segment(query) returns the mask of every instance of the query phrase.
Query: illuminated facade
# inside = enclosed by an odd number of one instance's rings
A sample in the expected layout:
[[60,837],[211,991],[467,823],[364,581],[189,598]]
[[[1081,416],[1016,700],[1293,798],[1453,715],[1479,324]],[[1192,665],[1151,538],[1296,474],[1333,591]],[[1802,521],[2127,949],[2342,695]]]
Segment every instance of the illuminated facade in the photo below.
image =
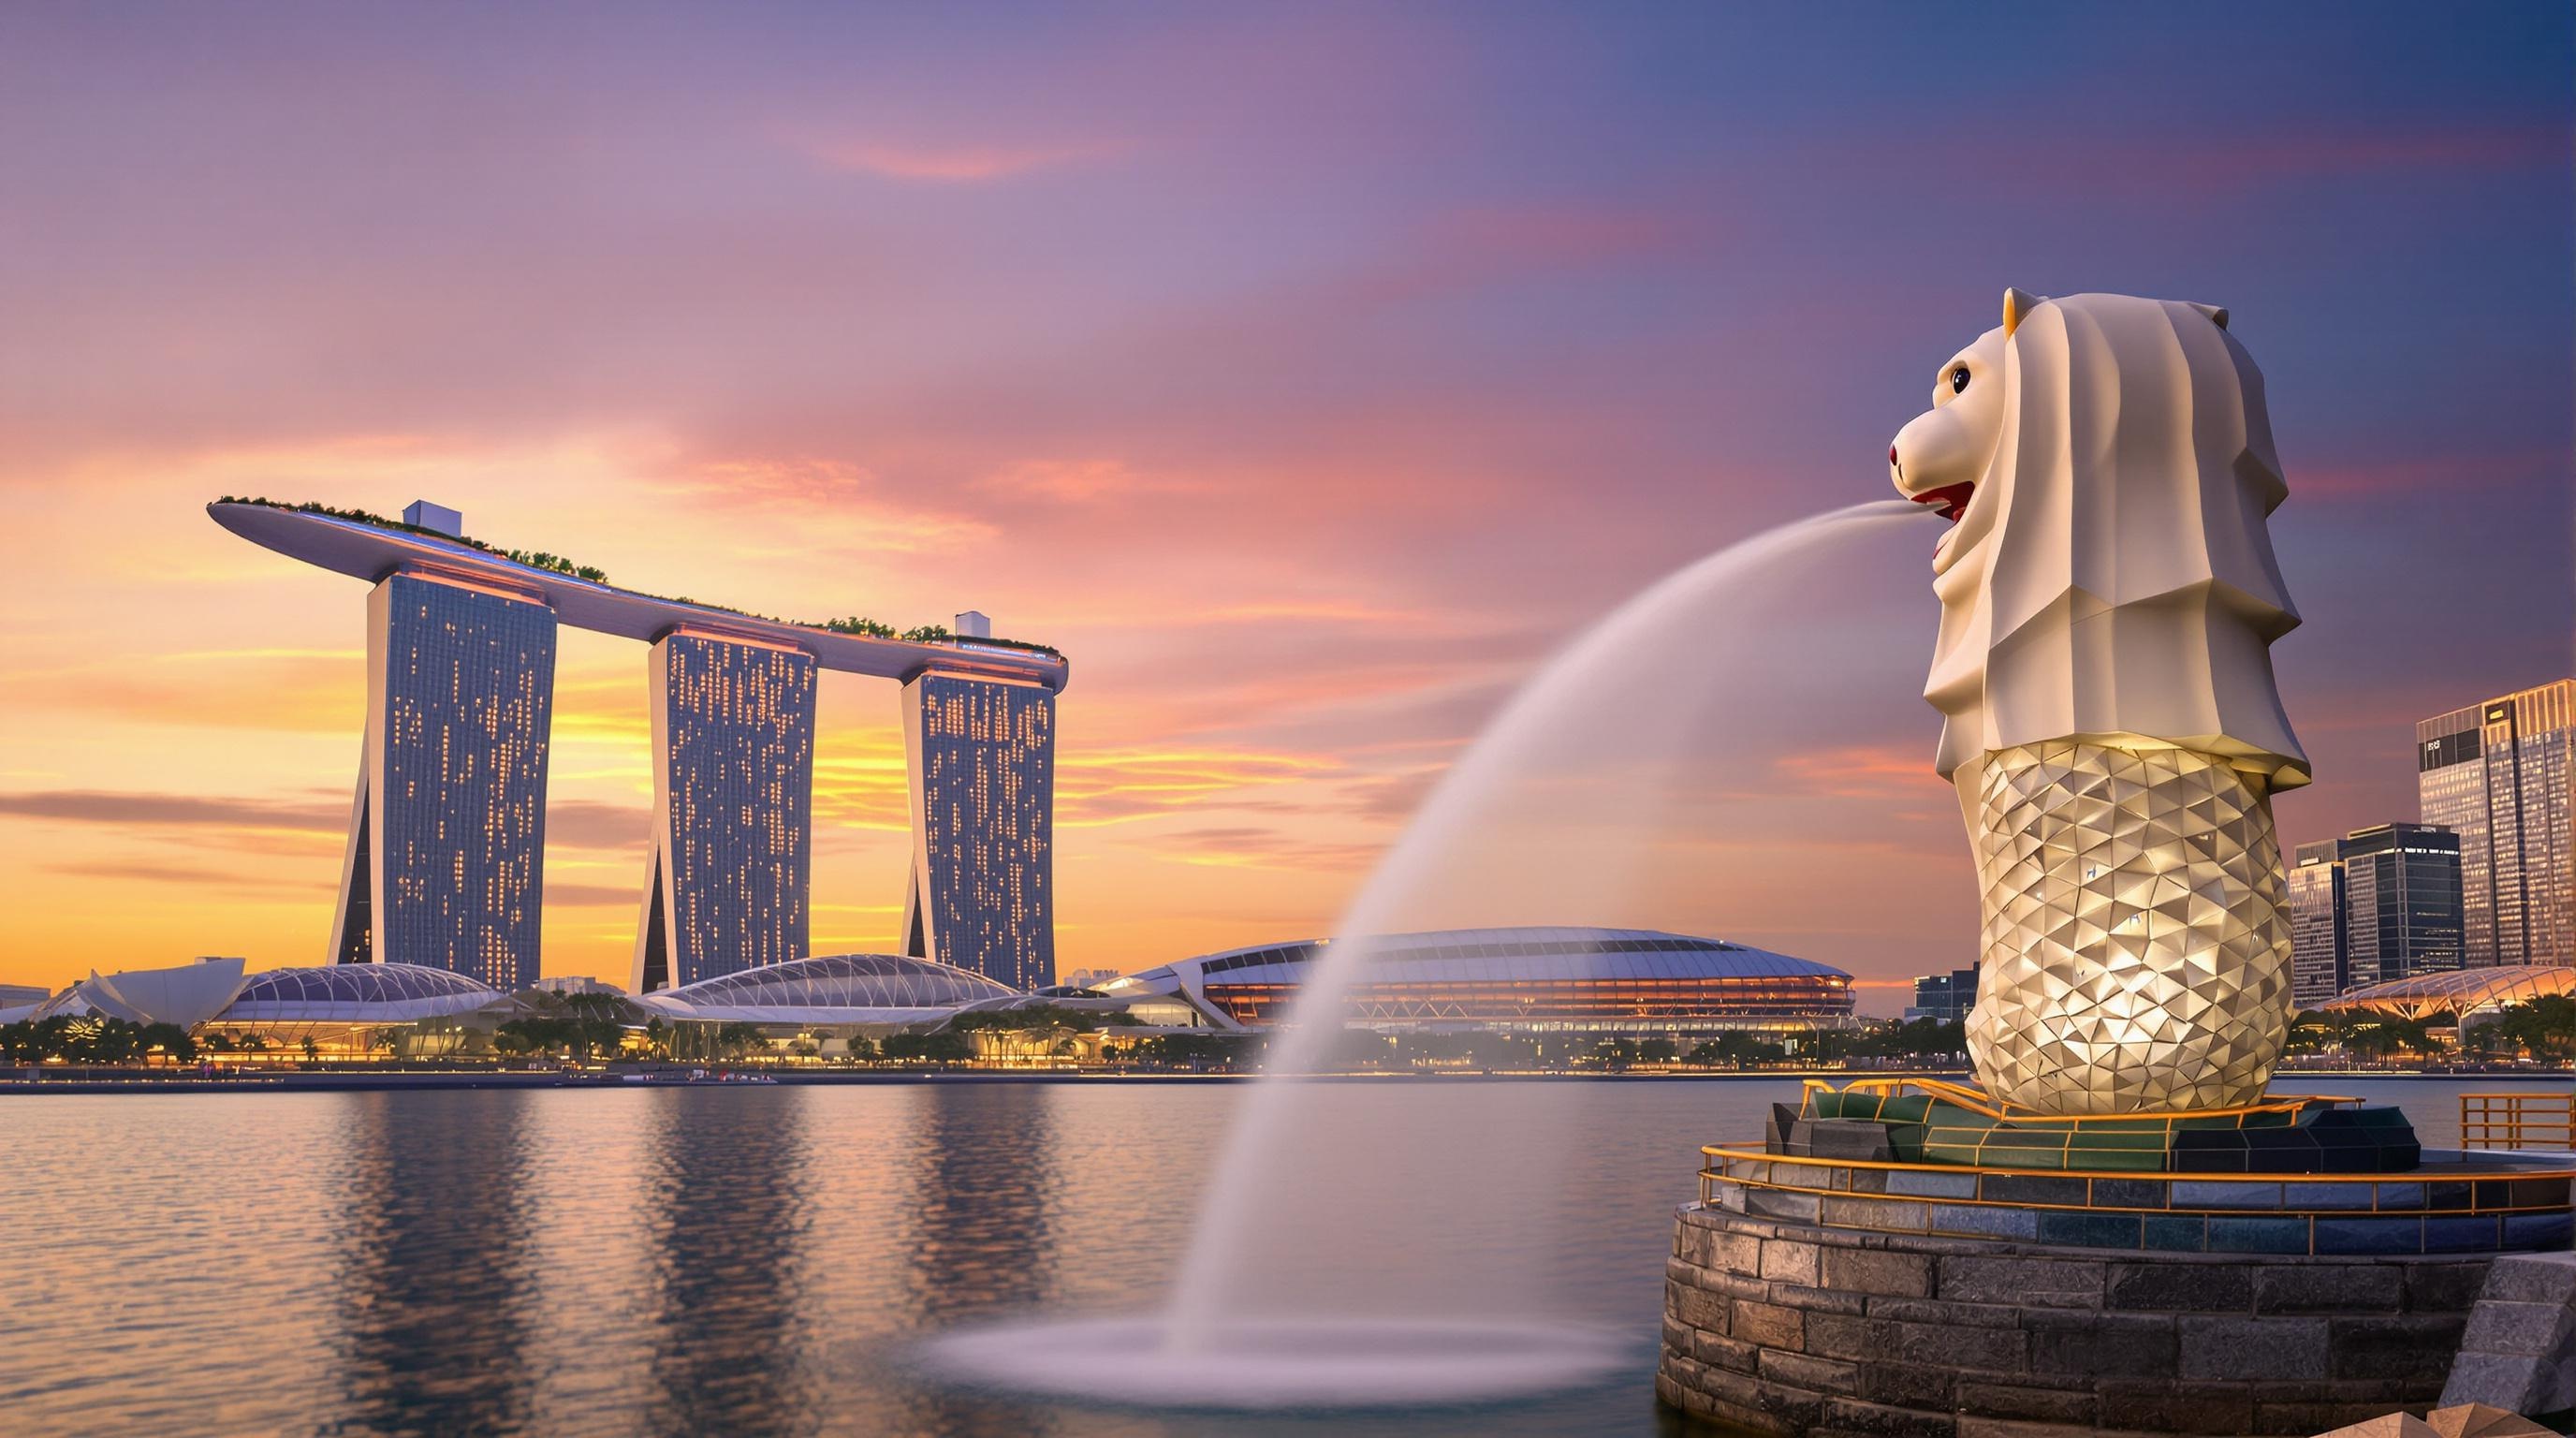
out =
[[637,944],[635,993],[645,993],[805,957],[809,931],[810,825],[817,665],[812,655],[796,649],[681,631],[655,642],[650,651],[649,687],[654,741],[656,801],[646,890]]
[[1053,692],[1041,685],[932,672],[904,684],[903,703],[914,846],[904,919],[905,953],[970,970],[1024,992],[1053,982],[1052,867]]
[[547,759],[557,624],[550,606],[504,588],[398,572],[378,583],[369,599],[367,723],[330,957],[336,962],[416,965],[463,974],[507,993],[538,978]]
[[[1616,1035],[1674,1035],[1746,1030],[1791,1033],[1851,1025],[1854,1001],[1850,975],[1828,966],[1717,940],[1650,931],[1589,928],[1514,928],[1443,931],[1340,941],[1362,945],[1359,972],[1346,990],[1346,1016],[1353,1025],[1385,1031],[1489,1030]],[[1293,1004],[1311,965],[1334,941],[1312,940],[1234,950],[1166,965],[1102,985],[1103,994],[1135,1003],[1163,999],[1184,1003],[1215,1028],[1261,1028],[1279,1020]]]
[[2417,724],[2420,819],[2456,830],[2461,847],[2463,960],[2467,966],[2548,964],[2576,957],[2576,679],[2567,679],[2509,694]]
[[2300,1009],[2315,1009],[2352,986],[2347,949],[2344,873],[2338,854],[2338,841],[2328,840],[2299,845],[2286,877],[2292,949],[2292,999]]

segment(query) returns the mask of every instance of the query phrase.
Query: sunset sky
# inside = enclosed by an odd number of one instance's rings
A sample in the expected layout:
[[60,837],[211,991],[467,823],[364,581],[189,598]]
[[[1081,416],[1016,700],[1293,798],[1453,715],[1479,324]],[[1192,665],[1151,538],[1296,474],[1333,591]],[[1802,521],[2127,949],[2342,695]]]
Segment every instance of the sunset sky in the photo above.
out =
[[[2291,494],[2272,531],[2305,623],[2274,654],[2319,783],[2280,802],[2285,842],[2414,815],[2413,720],[2576,670],[2570,398],[2576,395],[2576,21],[2562,4],[2473,6],[1377,6],[497,7],[16,5],[0,20],[0,983],[243,953],[255,968],[322,961],[362,725],[363,585],[243,544],[208,521],[207,500],[242,493],[392,512],[423,496],[463,510],[471,535],[601,566],[619,583],[798,618],[859,613],[911,626],[973,606],[1072,659],[1060,715],[1060,961],[1124,971],[1215,948],[1326,932],[1440,770],[1548,654],[1658,575],[1779,522],[1890,494],[1883,455],[1949,353],[1996,322],[2001,291],[2109,290],[2221,304],[2264,371]],[[1642,879],[1580,914],[1499,876],[1473,917],[1643,924],[1742,939],[1891,981],[1972,957],[1975,897],[1919,686],[1933,635],[1929,518],[1742,612],[1743,634],[1667,661],[1723,667],[1721,711],[1694,714]],[[548,843],[545,972],[628,977],[650,795],[642,647],[567,629],[560,650]],[[834,674],[822,686],[814,945],[823,953],[894,945],[906,847],[894,687]],[[1519,855],[1534,870],[1606,817],[1578,807]]]

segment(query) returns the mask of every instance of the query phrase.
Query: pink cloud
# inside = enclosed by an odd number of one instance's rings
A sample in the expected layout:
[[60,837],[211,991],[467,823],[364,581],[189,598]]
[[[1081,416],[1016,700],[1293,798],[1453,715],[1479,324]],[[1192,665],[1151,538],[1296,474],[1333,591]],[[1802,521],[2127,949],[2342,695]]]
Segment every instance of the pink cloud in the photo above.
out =
[[2451,454],[2417,457],[2390,457],[2289,467],[2293,500],[2376,500],[2410,493],[2420,495],[2449,494],[2510,483],[2542,471],[2563,466],[2568,456],[2556,450],[2498,454]]

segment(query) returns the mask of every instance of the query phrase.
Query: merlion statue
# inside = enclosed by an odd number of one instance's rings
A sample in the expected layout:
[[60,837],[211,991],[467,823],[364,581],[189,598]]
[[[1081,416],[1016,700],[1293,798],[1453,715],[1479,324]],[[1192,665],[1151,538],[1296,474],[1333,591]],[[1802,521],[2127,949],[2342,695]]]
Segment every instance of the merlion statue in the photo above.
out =
[[1982,974],[1965,1035],[1976,1070],[1990,1095],[2041,1114],[2082,1115],[2214,1108],[2258,1099],[2280,1050],[2290,1013],[2289,934],[2270,794],[2309,782],[2308,765],[2277,696],[2267,646],[2299,623],[2274,559],[2265,520],[2286,496],[2257,369],[2217,307],[2093,293],[2046,299],[2008,290],[2001,324],[1943,364],[1931,409],[1902,428],[1889,454],[1897,489],[1953,521],[1933,560],[1942,620],[1925,697],[1946,716],[1936,766],[1955,785],[1977,858],[1982,902]]

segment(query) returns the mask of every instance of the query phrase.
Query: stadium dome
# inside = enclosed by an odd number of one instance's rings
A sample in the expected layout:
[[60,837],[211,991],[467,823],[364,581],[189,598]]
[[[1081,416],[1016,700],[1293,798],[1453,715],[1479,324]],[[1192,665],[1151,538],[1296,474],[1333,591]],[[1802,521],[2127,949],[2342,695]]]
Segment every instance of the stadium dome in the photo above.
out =
[[640,996],[638,1002],[668,1018],[680,1020],[788,1024],[876,1023],[901,1024],[939,1018],[964,1005],[983,1000],[1017,996],[1016,991],[984,975],[919,958],[877,953],[814,957],[758,967]]
[[2485,1008],[2502,1007],[2552,995],[2576,995],[2576,967],[2553,965],[2519,965],[2462,969],[2416,976],[2358,988],[2322,1005],[2326,1012],[2373,1012],[2414,1019],[2427,1018],[2437,1014],[2464,1014]]
[[[1349,992],[1349,1021],[1373,1028],[1499,1028],[1536,1031],[1668,1033],[1738,1029],[1800,1029],[1848,1024],[1855,1004],[1850,975],[1830,966],[1725,941],[1646,930],[1575,927],[1530,927],[1440,931],[1341,941],[1365,945],[1361,971]],[[1179,1001],[1216,1028],[1264,1027],[1285,1014],[1310,966],[1334,941],[1314,940],[1225,951],[1145,971],[1102,986],[1106,994],[1134,1002]]]

